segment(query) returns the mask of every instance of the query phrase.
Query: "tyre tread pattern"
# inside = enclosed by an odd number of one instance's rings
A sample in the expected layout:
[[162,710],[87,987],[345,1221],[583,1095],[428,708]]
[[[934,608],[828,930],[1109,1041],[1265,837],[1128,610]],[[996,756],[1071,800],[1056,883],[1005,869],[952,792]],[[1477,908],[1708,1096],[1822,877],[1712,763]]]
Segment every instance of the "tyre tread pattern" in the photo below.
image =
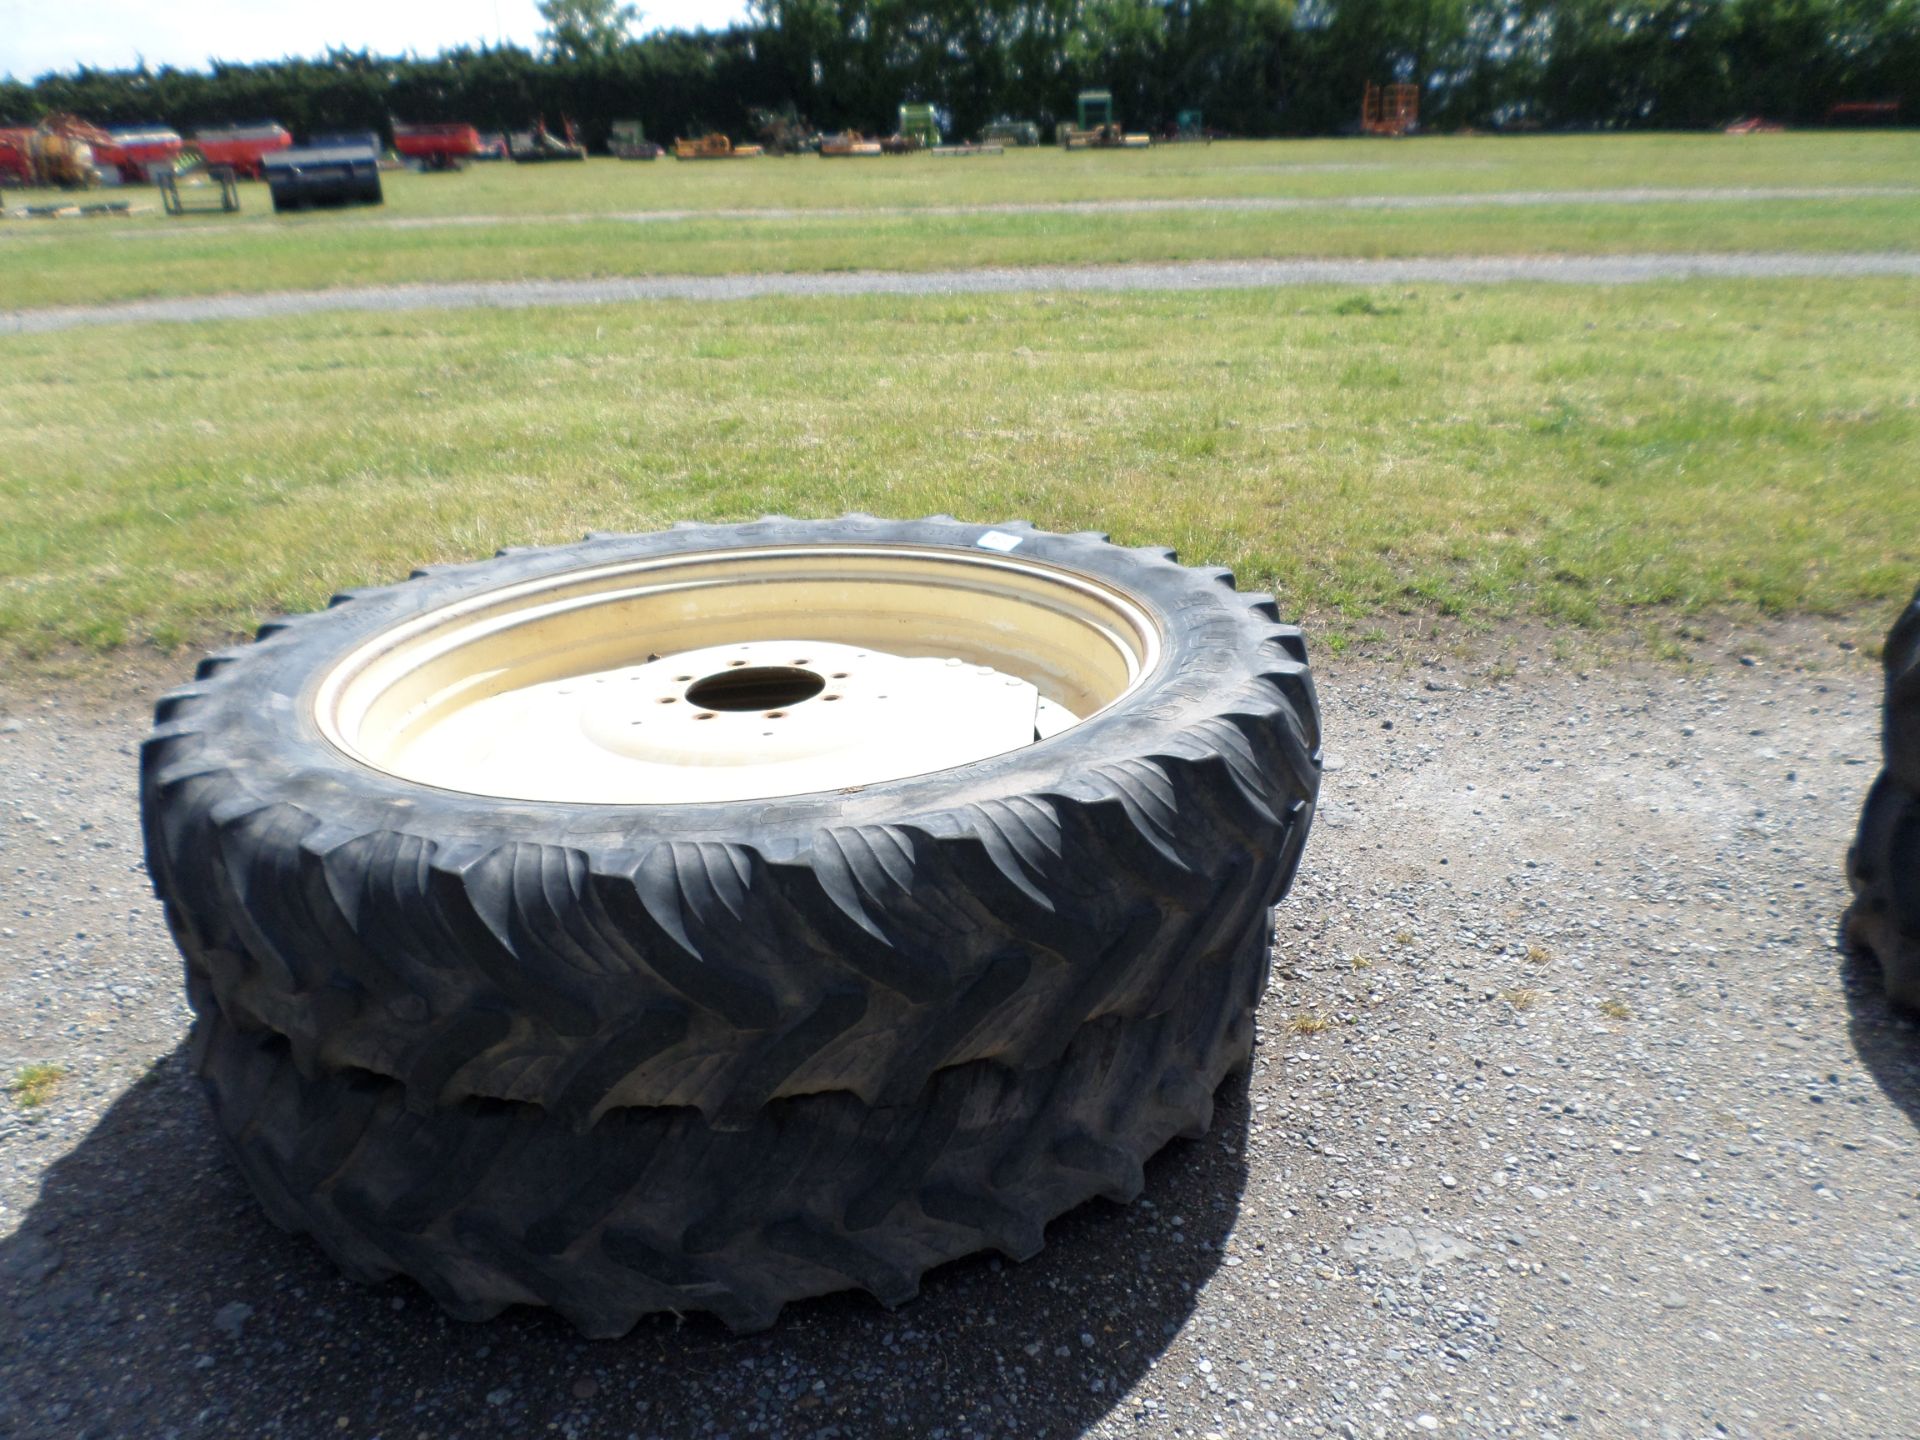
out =
[[[823,828],[802,862],[775,864],[746,844],[660,842],[636,856],[531,841],[476,848],[389,830],[345,831],[292,802],[250,795],[193,722],[222,666],[245,660],[245,650],[222,653],[196,683],[162,699],[142,760],[149,861],[157,891],[181,912],[180,945],[235,1022],[287,1035],[301,1065],[363,1068],[417,1087],[416,1108],[481,1096],[567,1108],[588,1122],[613,1105],[693,1106],[710,1119],[737,1118],[778,1097],[844,1088],[873,1104],[898,1095],[904,1080],[889,1055],[926,1056],[924,1069],[1051,1050],[1116,993],[1143,1004],[1147,990],[1124,973],[1159,958],[1158,945],[1128,946],[1130,896],[1153,892],[1175,907],[1199,905],[1246,854],[1297,854],[1318,788],[1318,716],[1298,629],[1272,621],[1270,596],[1235,596],[1261,634],[1258,664],[1203,718],[1156,752],[1090,766],[1053,793],[981,801],[904,824]],[[989,996],[979,983],[1011,946],[1034,956],[1028,981],[956,1035],[950,1007],[956,995]],[[638,1044],[632,1017],[679,1010],[686,1025],[665,1045]],[[262,647],[292,635],[313,616],[263,624]],[[1292,872],[1287,867],[1254,902],[1272,905]],[[1229,571],[1181,572],[1231,590]],[[1152,563],[1180,571],[1170,552],[1147,548]],[[1097,988],[1081,985],[1089,963],[1101,973]],[[347,606],[384,591],[336,595]]]
[[[1092,1197],[1133,1198],[1148,1158],[1171,1138],[1204,1134],[1221,1077],[1247,1062],[1277,904],[1297,868],[1318,793],[1319,719],[1300,631],[1278,622],[1272,597],[1235,593],[1230,572],[1183,570],[1170,550],[1119,553],[1173,596],[1223,675],[1145,745],[1121,744],[1041,788],[985,786],[891,820],[820,824],[804,842],[668,838],[543,826],[501,834],[408,824],[405,811],[351,804],[352,766],[301,765],[222,744],[236,682],[327,622],[324,614],[267,622],[254,643],[209,655],[189,684],[162,698],[142,758],[142,812],[150,874],[186,963],[197,1065],[237,1163],[280,1226],[310,1234],[356,1278],[414,1275],[452,1315],[482,1319],[511,1304],[551,1304],[590,1335],[619,1335],[650,1310],[709,1310],[734,1329],[762,1328],[791,1300],[851,1287],[899,1304],[929,1268],[985,1247],[1025,1259],[1054,1217]],[[797,523],[772,517],[743,527],[686,527],[694,543],[791,543]],[[419,606],[405,584],[337,594],[331,608]],[[519,558],[421,571],[435,584],[492,583],[486,566]],[[534,555],[560,568],[595,563],[617,539]],[[839,534],[900,525],[852,515],[814,532]],[[1076,555],[1105,536],[1044,537]]]
[[1264,928],[1236,952],[1196,969],[1176,1007],[1148,1020],[1098,1019],[1076,1034],[1055,1066],[1016,1072],[986,1060],[940,1071],[911,1105],[874,1109],[842,1091],[772,1102],[740,1130],[717,1129],[691,1110],[624,1110],[584,1132],[538,1106],[473,1100],[417,1115],[401,1082],[361,1071],[302,1072],[281,1036],[244,1029],[211,1005],[195,1019],[196,1066],[229,1149],[279,1227],[310,1235],[353,1276],[372,1283],[405,1272],[458,1318],[484,1319],[513,1304],[552,1305],[590,1337],[618,1336],[651,1311],[708,1311],[737,1332],[766,1328],[788,1302],[843,1289],[864,1290],[891,1307],[914,1297],[927,1270],[985,1248],[1022,1261],[1040,1250],[1048,1222],[1095,1196],[1126,1202],[1143,1188],[1143,1163],[1172,1139],[1205,1133],[1220,1081],[1247,1065],[1268,937]]

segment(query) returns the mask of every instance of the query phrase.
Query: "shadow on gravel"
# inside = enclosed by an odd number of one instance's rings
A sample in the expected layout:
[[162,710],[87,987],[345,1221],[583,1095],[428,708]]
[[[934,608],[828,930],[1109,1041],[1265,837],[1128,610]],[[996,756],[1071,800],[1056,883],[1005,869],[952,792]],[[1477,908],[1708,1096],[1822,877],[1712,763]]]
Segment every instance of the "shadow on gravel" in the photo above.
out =
[[412,1437],[483,1433],[594,1436],[1074,1436],[1107,1414],[1178,1331],[1219,1261],[1246,1182],[1247,1078],[1235,1077],[1221,1090],[1214,1131],[1202,1141],[1175,1144],[1149,1165],[1144,1200],[1127,1208],[1096,1202],[1050,1226],[1046,1251],[1024,1265],[976,1257],[929,1276],[920,1299],[891,1314],[867,1298],[835,1297],[791,1307],[771,1332],[735,1340],[708,1320],[652,1319],[618,1342],[585,1342],[547,1312],[518,1311],[481,1326],[449,1321],[408,1281],[367,1289],[342,1279],[312,1243],[274,1230],[225,1158],[181,1048],[154,1066],[50,1172],[20,1231],[0,1243],[0,1435],[81,1437],[246,1434]]
[[1844,922],[1838,934],[1840,959],[1839,970],[1849,1012],[1849,1036],[1858,1055],[1885,1095],[1906,1115],[1910,1122],[1920,1129],[1920,1025],[1890,1005],[1885,994],[1879,961],[1868,950],[1848,944]]

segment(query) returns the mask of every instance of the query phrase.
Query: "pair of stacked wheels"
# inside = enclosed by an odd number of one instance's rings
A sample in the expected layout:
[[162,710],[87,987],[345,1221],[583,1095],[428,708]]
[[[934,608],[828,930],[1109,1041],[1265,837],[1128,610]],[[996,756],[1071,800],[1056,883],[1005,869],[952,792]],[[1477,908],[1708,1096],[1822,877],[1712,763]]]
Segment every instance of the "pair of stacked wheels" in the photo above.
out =
[[1890,631],[1884,648],[1883,769],[1868,795],[1847,865],[1854,900],[1845,920],[1848,941],[1878,958],[1889,998],[1906,1011],[1920,1015],[1920,591]]
[[412,1276],[455,1316],[483,1319],[512,1304],[551,1305],[591,1336],[617,1336],[650,1311],[708,1311],[737,1331],[766,1327],[790,1300],[851,1288],[901,1303],[930,1268],[982,1249],[1026,1259],[1051,1219],[1093,1197],[1133,1198],[1145,1160],[1173,1138],[1204,1133],[1221,1080],[1248,1063],[1273,922],[1308,835],[1320,769],[1317,710],[1300,633],[1222,570],[1180,567],[1172,552],[1006,525],[848,516],[614,536],[419,573],[408,583],[338,596],[329,611],[272,623],[162,700],[142,758],[142,805],[151,875],[186,963],[197,1068],[235,1160],[278,1224],[313,1237],[354,1277]]

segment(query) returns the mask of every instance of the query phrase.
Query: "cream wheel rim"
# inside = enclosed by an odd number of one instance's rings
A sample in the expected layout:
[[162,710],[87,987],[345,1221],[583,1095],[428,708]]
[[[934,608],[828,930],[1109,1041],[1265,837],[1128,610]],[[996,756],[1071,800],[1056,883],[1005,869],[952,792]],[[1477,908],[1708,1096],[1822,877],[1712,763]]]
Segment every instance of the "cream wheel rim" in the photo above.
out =
[[1134,598],[1093,578],[1022,558],[904,546],[817,545],[704,551],[591,566],[495,588],[426,613],[367,641],[324,674],[313,700],[313,716],[330,742],[362,763],[421,785],[503,798],[568,803],[638,804],[724,802],[843,790],[930,773],[1017,750],[1086,721],[1137,688],[1160,662],[1159,626]]

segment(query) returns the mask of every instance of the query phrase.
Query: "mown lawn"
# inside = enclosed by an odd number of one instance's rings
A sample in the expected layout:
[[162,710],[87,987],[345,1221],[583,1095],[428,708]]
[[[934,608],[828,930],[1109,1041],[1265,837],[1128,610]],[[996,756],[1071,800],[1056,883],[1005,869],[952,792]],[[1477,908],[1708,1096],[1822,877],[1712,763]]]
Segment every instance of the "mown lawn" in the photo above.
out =
[[1731,610],[1856,615],[1906,594],[1920,568],[1913,457],[1920,452],[1920,282],[1865,280],[1641,286],[1617,290],[1524,287],[778,301],[313,317],[275,323],[122,327],[0,341],[0,653],[29,658],[69,647],[198,643],[249,627],[263,612],[319,605],[334,588],[403,576],[413,564],[683,518],[950,511],[1175,544],[1189,560],[1223,563],[1334,628],[1397,610],[1608,625]]
[[[0,228],[0,310],[167,295],[445,280],[962,266],[1258,257],[1766,250],[1912,250],[1920,233],[1920,133],[1757,136],[1552,137],[1239,143],[1103,154],[1028,151],[981,159],[914,158],[837,162],[808,157],[713,163],[592,161],[582,166],[482,166],[456,176],[389,175],[384,208],[283,217],[270,214],[262,187],[246,187],[243,217],[8,223]],[[1874,197],[1605,205],[1586,203],[1405,211],[1329,208],[1244,212],[1198,209],[1144,213],[929,213],[929,207],[1241,199],[1323,202],[1378,196],[1452,196],[1631,188],[1829,188],[1849,185],[1907,192]]]

